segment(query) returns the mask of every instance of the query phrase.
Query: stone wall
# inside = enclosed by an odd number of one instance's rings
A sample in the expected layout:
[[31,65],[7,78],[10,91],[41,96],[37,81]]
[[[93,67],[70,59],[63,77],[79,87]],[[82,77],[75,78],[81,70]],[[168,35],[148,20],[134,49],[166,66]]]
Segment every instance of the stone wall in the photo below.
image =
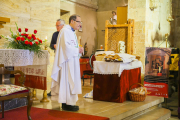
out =
[[[32,34],[35,28],[38,32],[37,33],[37,37],[43,40],[45,40],[46,35],[47,37],[48,42],[50,42],[52,37],[53,32],[57,31],[56,30],[55,23],[58,18],[60,18],[60,0],[13,0],[1,0],[0,3],[1,7],[0,8],[0,16],[10,18],[10,23],[4,24],[4,28],[1,28],[0,31],[0,35],[4,35],[6,36],[11,34],[10,32],[10,28],[15,34],[17,30],[15,23],[17,23],[18,27],[22,29],[23,32],[25,27],[29,29],[28,33]],[[52,69],[52,65],[54,54],[52,50],[49,50],[51,54],[50,60],[52,64],[48,65],[48,80],[52,79],[50,77]],[[0,39],[0,49],[4,48],[3,44],[5,39]]]
[[[52,34],[55,30],[56,31],[55,25],[56,19],[58,19],[60,16],[60,1],[58,0],[48,0],[50,1],[42,0],[18,0],[1,0],[0,3],[1,7],[0,8],[0,16],[10,18],[10,20],[11,22],[4,25],[4,28],[0,29],[0,34],[6,35],[10,35],[10,27],[14,33],[16,30],[15,22],[16,22],[20,28],[25,29],[23,28],[27,28],[29,29],[29,33],[33,33],[34,28],[35,29],[39,32],[37,32],[37,37],[43,40],[44,40],[47,35],[48,41],[50,41],[51,40]],[[0,40],[1,45],[3,44],[3,40]]]
[[149,7],[149,3],[150,4],[148,0],[147,0],[146,7],[147,7],[146,12],[146,27],[145,31],[146,41],[146,47],[164,47],[165,49],[166,45],[165,38],[165,34],[168,33],[169,35],[168,39],[169,43],[168,45],[167,43],[167,47],[173,46],[172,34],[170,33],[171,29],[170,28],[170,24],[167,20],[168,14],[169,16],[171,6],[170,1],[171,0],[159,0],[159,2],[157,2],[157,8],[153,10],[152,11]]
[[[78,0],[78,3],[67,1],[69,0],[16,0],[1,0],[0,3],[1,7],[0,8],[0,16],[10,18],[10,23],[4,24],[3,23],[4,27],[0,29],[0,35],[4,35],[6,36],[11,34],[10,31],[10,27],[13,32],[17,32],[16,28],[15,21],[18,25],[23,31],[25,27],[29,29],[29,33],[33,33],[33,32],[35,28],[38,32],[37,33],[37,37],[43,40],[44,40],[46,36],[49,43],[51,41],[52,35],[56,30],[55,24],[57,19],[62,17],[66,22],[66,24],[68,24],[67,20],[68,18],[67,17],[73,14],[79,14],[81,17],[83,24],[83,32],[78,32],[77,30],[77,36],[81,36],[82,40],[81,43],[83,46],[86,41],[88,44],[88,55],[89,55],[93,52],[92,48],[94,48],[96,39],[97,20],[96,13],[96,9],[89,7],[88,8],[88,4],[92,5],[96,7],[97,7],[97,0],[90,0],[86,1],[86,5],[80,4],[78,4],[84,1],[82,0]],[[50,65],[48,65],[48,80],[51,80],[50,74],[51,76],[52,67],[54,59],[54,51],[50,50],[49,51],[51,55],[50,60]],[[60,16],[60,9],[63,9],[70,12],[71,13],[64,16]],[[0,39],[0,49],[4,48],[3,46],[5,39]]]
[[[140,60],[142,63],[144,68],[145,62],[145,30],[146,20],[145,22],[146,18],[146,0],[129,0],[128,3],[128,19],[134,19],[134,27],[135,31],[134,36],[134,49],[133,53],[134,55],[138,55],[140,56]],[[142,73],[142,81],[143,79],[144,73]]]

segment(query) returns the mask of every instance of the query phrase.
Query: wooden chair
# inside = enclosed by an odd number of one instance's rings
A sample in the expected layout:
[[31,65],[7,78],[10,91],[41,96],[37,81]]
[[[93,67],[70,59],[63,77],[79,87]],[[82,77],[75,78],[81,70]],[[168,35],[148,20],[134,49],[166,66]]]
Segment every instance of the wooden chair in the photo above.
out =
[[25,90],[16,91],[16,92],[5,95],[1,95],[0,97],[0,101],[2,101],[2,118],[4,118],[4,100],[10,100],[8,99],[19,98],[28,96],[27,97],[28,102],[27,109],[27,114],[28,120],[31,120],[30,114],[30,110],[32,105],[32,101],[33,102],[31,98],[31,90],[29,88],[25,87],[24,86],[25,78],[25,74],[21,71],[19,70],[9,71],[6,69],[5,68],[3,64],[0,64],[0,75],[2,75],[2,84],[7,85],[5,84],[4,83],[4,75],[7,74],[14,74],[18,73],[22,76],[19,77],[19,81],[21,85],[21,87],[26,88]]
[[89,63],[91,67],[91,70],[84,70],[83,73],[82,77],[83,81],[83,87],[84,85],[84,77],[85,75],[90,76],[90,86],[91,84],[93,75],[94,77],[93,68],[93,61],[97,60],[95,59],[95,55],[93,54],[91,54],[90,58]]

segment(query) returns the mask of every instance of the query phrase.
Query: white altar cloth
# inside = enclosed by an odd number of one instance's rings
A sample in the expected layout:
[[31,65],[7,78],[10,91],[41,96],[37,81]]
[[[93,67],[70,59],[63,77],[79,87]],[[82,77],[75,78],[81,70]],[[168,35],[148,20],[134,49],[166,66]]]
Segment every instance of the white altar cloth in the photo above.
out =
[[143,71],[143,66],[141,61],[135,60],[132,62],[128,63],[116,62],[112,62],[98,61],[94,61],[93,64],[94,68],[93,69],[93,73],[102,74],[118,74],[119,76],[120,78],[120,76],[123,71],[124,70],[128,70],[137,68],[141,67],[141,74]]
[[30,50],[18,49],[0,49],[0,64],[4,64],[6,66],[19,66],[36,65],[46,65],[50,64],[49,58],[50,56],[48,51],[46,50],[41,50],[44,52],[41,54],[39,54],[39,56],[33,52],[28,51]]
[[[14,68],[14,70],[20,70],[25,73],[26,77],[25,85],[29,87],[34,88],[45,90],[47,89],[47,85],[46,81],[47,75],[47,65],[50,64],[49,58],[50,56],[48,51],[46,50],[42,50],[43,53],[39,54],[35,54],[34,52],[30,52],[29,50],[19,49],[0,49],[0,64],[4,64],[4,66],[13,66]],[[15,85],[16,83],[16,75],[15,77]]]

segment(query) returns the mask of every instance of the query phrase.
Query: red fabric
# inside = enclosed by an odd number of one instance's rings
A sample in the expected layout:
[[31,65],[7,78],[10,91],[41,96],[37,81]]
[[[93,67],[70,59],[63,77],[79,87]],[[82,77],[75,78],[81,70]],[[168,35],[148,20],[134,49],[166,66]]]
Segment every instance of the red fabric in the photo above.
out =
[[129,99],[128,96],[128,92],[130,89],[131,85],[132,85],[133,85],[132,87],[131,89],[137,87],[138,87],[138,85],[134,85],[132,84],[137,83],[141,83],[141,69],[139,68],[135,68],[137,69],[125,70],[123,71],[120,77],[118,77],[118,74],[109,75],[95,74],[94,75],[94,80],[93,95],[93,99],[96,100],[107,101],[112,102],[116,102],[121,103]]
[[[30,112],[32,120],[108,120],[110,119],[106,117],[102,117],[90,115],[77,113],[71,112],[61,111],[45,109],[38,108],[32,107],[31,110],[31,114]],[[15,110],[5,111],[4,116],[5,117],[1,120],[27,120],[27,107],[20,107],[22,108],[13,109]]]
[[[26,79],[24,85],[27,87],[34,88],[38,89],[47,90],[47,88],[46,77],[36,76],[30,75],[26,75]],[[15,85],[19,85],[20,86],[19,82],[18,81],[18,77],[19,79],[20,75],[15,75]]]
[[19,91],[8,95],[10,95],[17,94],[29,92],[29,90],[22,90],[24,91]]
[[[29,92],[29,90],[24,90],[16,92],[10,94],[4,95],[7,96],[17,94]],[[4,97],[5,96],[0,96],[0,97]]]
[[164,83],[159,83],[161,82],[156,83],[152,83],[144,81],[144,84],[147,89],[147,91],[150,93],[147,95],[157,96],[161,97],[168,98],[168,84]]

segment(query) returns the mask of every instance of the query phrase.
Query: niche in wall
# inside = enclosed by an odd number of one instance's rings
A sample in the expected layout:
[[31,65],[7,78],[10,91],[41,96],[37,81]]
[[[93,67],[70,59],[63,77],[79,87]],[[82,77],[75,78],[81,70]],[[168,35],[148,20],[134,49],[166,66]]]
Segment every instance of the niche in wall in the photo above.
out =
[[68,25],[70,15],[70,11],[65,11],[67,10],[60,9],[60,18],[64,20],[66,25],[67,23]]

